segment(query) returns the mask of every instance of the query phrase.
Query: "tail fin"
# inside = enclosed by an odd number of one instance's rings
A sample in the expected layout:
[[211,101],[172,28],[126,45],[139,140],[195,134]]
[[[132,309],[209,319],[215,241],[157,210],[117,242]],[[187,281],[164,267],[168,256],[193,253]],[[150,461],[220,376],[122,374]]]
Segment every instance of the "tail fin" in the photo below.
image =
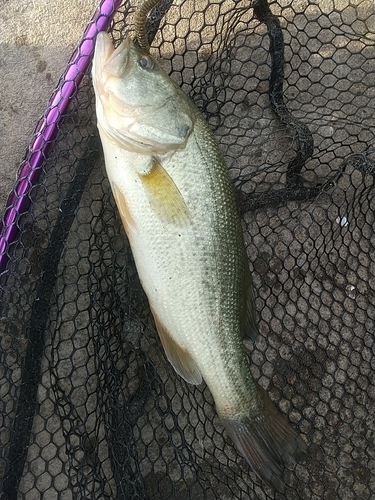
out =
[[261,389],[261,399],[263,403],[263,410],[259,411],[257,415],[246,414],[236,415],[231,418],[227,415],[221,418],[222,422],[238,450],[242,455],[255,473],[278,491],[283,492],[285,488],[283,476],[285,466],[296,464],[306,454],[306,445],[303,440],[290,425],[281,413],[276,408],[265,391]]

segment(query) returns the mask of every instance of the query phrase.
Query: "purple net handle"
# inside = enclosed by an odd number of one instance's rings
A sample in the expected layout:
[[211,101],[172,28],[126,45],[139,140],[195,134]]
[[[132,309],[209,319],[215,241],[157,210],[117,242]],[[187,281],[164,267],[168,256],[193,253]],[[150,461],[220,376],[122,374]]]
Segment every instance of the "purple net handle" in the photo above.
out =
[[76,92],[81,81],[91,61],[93,55],[97,33],[107,29],[114,13],[120,5],[122,0],[102,0],[99,7],[93,16],[77,48],[73,54],[60,80],[60,84],[57,89],[52,95],[46,111],[36,130],[30,143],[28,155],[21,164],[17,179],[14,188],[7,201],[3,218],[0,222],[0,274],[5,271],[9,256],[9,247],[16,239],[19,233],[18,220],[21,214],[27,211],[31,202],[29,195],[33,186],[37,183],[42,166],[46,158],[46,154],[51,142],[56,136],[60,120],[66,112],[73,96]]

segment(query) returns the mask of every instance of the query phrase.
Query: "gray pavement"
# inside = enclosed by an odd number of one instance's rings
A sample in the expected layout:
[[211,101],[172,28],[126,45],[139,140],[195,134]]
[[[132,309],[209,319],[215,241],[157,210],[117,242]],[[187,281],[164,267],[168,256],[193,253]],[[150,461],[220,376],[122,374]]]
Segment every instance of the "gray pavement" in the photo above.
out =
[[2,213],[6,199],[15,181],[18,167],[23,158],[30,138],[39,118],[43,113],[49,98],[74,49],[99,2],[99,0],[1,0],[0,6],[0,211]]

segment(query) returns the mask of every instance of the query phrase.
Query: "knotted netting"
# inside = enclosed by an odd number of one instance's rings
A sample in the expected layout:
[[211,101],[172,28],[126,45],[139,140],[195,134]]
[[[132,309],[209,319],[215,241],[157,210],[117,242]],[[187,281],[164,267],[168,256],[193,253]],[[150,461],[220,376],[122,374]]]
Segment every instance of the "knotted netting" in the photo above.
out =
[[[373,1],[252,1],[166,0],[151,13],[148,24],[152,52],[171,76],[198,105],[217,136],[237,191],[256,299],[259,336],[246,344],[253,375],[308,444],[307,460],[285,471],[286,490],[282,496],[255,476],[233,447],[216,414],[211,395],[203,383],[194,388],[177,375],[164,356],[107,180],[96,124],[93,90],[89,70],[69,80],[77,90],[66,110],[64,92],[45,113],[48,118],[53,108],[65,114],[52,133],[37,129],[20,174],[24,186],[13,189],[3,218],[0,320],[0,498],[5,499],[298,499],[375,499],[375,382],[374,378],[375,286],[374,176],[375,172],[375,18]],[[117,10],[112,20],[111,8],[101,19],[111,20],[109,31],[116,45],[131,32],[136,3],[111,2]],[[90,41],[101,28],[97,20],[91,26]],[[38,152],[38,176],[30,163]]]

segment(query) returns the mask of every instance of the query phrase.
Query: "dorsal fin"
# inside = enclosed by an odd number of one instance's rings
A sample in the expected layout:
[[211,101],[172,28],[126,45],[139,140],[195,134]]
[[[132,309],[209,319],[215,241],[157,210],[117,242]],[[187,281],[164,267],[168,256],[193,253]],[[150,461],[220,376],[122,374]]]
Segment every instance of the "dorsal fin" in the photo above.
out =
[[250,271],[248,267],[247,263],[245,263],[244,294],[244,301],[242,314],[241,321],[241,333],[246,345],[246,341],[254,341],[258,334],[256,319],[256,312],[254,294],[251,275]]

